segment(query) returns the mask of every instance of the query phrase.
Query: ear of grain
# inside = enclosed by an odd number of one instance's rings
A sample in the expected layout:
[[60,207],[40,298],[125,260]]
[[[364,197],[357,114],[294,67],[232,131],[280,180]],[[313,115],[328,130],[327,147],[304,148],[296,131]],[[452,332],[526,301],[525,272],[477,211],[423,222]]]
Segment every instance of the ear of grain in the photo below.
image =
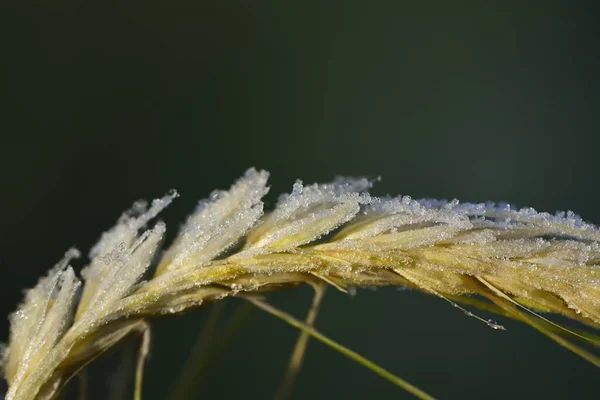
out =
[[[527,323],[597,365],[597,358],[564,338],[571,334],[521,309],[560,314],[596,328],[600,325],[600,230],[571,213],[548,214],[501,204],[475,204],[429,200],[414,200],[409,197],[375,198],[366,193],[372,183],[364,179],[338,179],[330,183],[305,186],[298,180],[291,194],[282,196],[274,210],[264,216],[262,198],[267,192],[267,172],[251,169],[228,191],[216,192],[191,215],[170,247],[164,251],[151,280],[139,282],[159,249],[166,228],[162,222],[147,230],[146,225],[177,196],[175,192],[153,202],[149,208],[139,202],[119,219],[115,227],[103,235],[90,254],[90,264],[82,271],[83,285],[81,300],[74,304],[79,281],[67,266],[72,253],[29,291],[22,305],[11,318],[11,337],[3,358],[4,372],[10,387],[6,399],[53,399],[72,373],[137,328],[144,317],[178,312],[229,296],[281,289],[319,280],[339,288],[393,285],[410,287],[456,302],[472,303]],[[480,295],[497,305],[472,301],[471,295]],[[226,254],[235,244],[242,244],[233,254]]]

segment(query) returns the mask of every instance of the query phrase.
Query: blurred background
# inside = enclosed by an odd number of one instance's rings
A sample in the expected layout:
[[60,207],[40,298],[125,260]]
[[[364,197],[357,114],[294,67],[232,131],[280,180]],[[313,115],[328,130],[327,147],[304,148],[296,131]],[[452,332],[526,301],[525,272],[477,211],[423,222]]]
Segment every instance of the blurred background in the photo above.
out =
[[[268,2],[181,0],[168,1],[110,1],[57,0],[39,2],[7,1],[0,4],[0,138],[0,244],[0,315],[8,315],[22,299],[22,288],[31,287],[73,244],[85,252],[135,199],[157,197],[174,187],[183,195],[163,215],[172,236],[188,212],[215,188],[226,188],[251,165],[272,171],[269,205],[299,177],[306,182],[326,181],[337,175],[382,176],[372,193],[482,201],[505,201],[546,211],[573,209],[589,221],[600,224],[597,151],[600,122],[600,57],[598,13],[594,2],[541,1],[538,7],[503,2],[501,7],[440,1],[420,5],[403,2]],[[435,297],[397,289],[363,290],[352,297],[329,289],[316,326],[326,334],[441,399],[597,398],[598,370],[527,326],[497,318],[509,330],[495,331]],[[271,399],[281,379],[298,331],[256,309],[203,376],[191,398]],[[293,399],[412,398],[385,380],[321,344],[311,340]],[[200,309],[184,316],[153,321],[153,347],[145,378],[144,399],[165,399],[211,310]],[[270,295],[275,304],[301,318],[310,304],[311,291],[305,288]],[[101,398],[115,378],[115,367],[107,359],[96,366],[104,372],[90,377],[93,398]],[[241,302],[233,300],[225,303],[223,327]],[[0,342],[8,338],[8,321],[0,318]]]

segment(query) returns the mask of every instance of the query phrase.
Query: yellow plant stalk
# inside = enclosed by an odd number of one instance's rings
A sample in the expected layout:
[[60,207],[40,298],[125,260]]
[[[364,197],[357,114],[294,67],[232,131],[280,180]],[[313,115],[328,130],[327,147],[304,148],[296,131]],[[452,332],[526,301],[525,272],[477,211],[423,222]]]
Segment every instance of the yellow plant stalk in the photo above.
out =
[[[148,206],[140,201],[121,217],[90,252],[90,263],[82,272],[82,284],[68,263],[79,254],[73,249],[28,293],[22,305],[11,317],[11,335],[1,364],[9,387],[6,400],[54,399],[71,376],[131,332],[146,332],[145,317],[178,312],[240,293],[246,298],[256,293],[300,285],[327,283],[339,289],[389,285],[409,287],[445,298],[458,307],[457,301],[474,304],[468,296],[479,295],[491,301],[504,314],[529,324],[599,366],[598,359],[563,336],[593,340],[555,326],[532,311],[558,313],[596,328],[600,325],[600,231],[571,213],[551,215],[528,209],[516,210],[509,205],[475,204],[412,199],[408,197],[376,198],[368,194],[371,184],[367,179],[339,179],[327,184],[305,186],[296,181],[292,193],[281,197],[273,212],[264,214],[261,198],[266,194],[268,173],[251,169],[228,191],[214,192],[209,199],[201,202],[154,268],[153,263],[166,229],[161,221],[145,231],[147,224],[177,196],[175,191]],[[309,326],[296,323],[312,335],[319,334]],[[142,280],[152,265],[154,273],[149,280]],[[488,322],[494,329],[501,326]]]

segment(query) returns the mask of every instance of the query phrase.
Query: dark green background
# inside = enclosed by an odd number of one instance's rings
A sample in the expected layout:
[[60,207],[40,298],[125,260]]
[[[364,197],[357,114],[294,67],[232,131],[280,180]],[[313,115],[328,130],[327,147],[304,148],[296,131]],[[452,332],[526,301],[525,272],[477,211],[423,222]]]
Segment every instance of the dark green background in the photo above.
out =
[[[169,1],[104,1],[58,0],[38,2],[7,0],[0,5],[0,179],[0,272],[0,315],[8,315],[21,299],[21,289],[32,285],[73,244],[86,251],[135,199],[157,197],[174,187],[183,195],[162,215],[173,233],[194,204],[215,188],[225,188],[250,165],[272,171],[271,204],[279,192],[288,191],[296,177],[308,182],[329,180],[335,174],[383,176],[373,193],[408,194],[418,197],[457,198],[470,201],[503,200],[544,210],[573,209],[589,221],[600,223],[597,152],[600,123],[600,68],[598,11],[584,2],[498,2],[497,6],[440,1],[417,5],[407,2],[273,2],[181,0]],[[503,320],[509,331],[494,331],[439,300],[422,294],[391,289],[359,292],[354,298],[329,290],[317,325],[322,331],[442,399],[597,398],[598,370],[526,326]],[[279,382],[297,333],[290,327],[257,310],[226,353],[216,362],[197,398],[271,398]],[[386,381],[320,344],[311,341],[294,399],[411,398]],[[185,316],[155,321],[153,353],[146,369],[145,399],[163,399],[208,314],[204,308]],[[310,302],[309,289],[274,294],[274,302],[301,317]],[[112,370],[95,376],[96,399]],[[2,318],[0,339],[7,338],[8,323]]]

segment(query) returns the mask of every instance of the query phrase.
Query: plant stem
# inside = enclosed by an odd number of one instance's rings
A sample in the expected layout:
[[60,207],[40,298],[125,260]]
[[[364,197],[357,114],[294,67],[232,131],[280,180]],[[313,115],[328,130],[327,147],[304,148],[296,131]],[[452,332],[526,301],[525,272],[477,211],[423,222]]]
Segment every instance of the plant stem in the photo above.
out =
[[244,296],[245,299],[253,304],[257,307],[281,319],[291,325],[299,329],[357,362],[420,399],[427,400],[435,400],[435,398],[385,369],[380,367],[374,363],[357,353],[325,336],[313,328],[298,320],[289,314],[275,308],[269,304],[253,297],[248,296]]
[[[297,341],[291,356],[285,376],[279,388],[275,397],[276,400],[283,400],[288,399],[290,395],[302,365],[306,349],[310,335],[306,331],[302,331]],[[314,283],[313,287],[315,291],[312,304],[305,320],[306,325],[313,327],[317,316],[320,305],[327,287],[325,284],[319,283]]]

